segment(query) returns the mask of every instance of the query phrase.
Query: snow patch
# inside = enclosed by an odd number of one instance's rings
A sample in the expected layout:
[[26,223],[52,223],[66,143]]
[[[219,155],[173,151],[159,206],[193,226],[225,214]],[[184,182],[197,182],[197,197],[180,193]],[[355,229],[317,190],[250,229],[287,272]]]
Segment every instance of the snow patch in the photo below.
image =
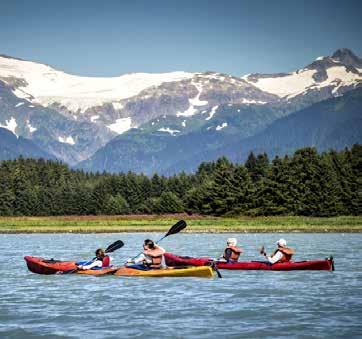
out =
[[338,85],[333,89],[332,93],[334,94],[338,91],[340,87],[354,85],[357,81],[362,79],[361,76],[351,72],[347,72],[345,66],[336,66],[326,69],[328,78],[323,82],[315,86],[318,88],[320,88],[332,85]]
[[188,109],[186,111],[182,112],[177,112],[176,116],[178,117],[183,116],[187,117],[192,116],[198,112],[198,110],[193,106],[204,106],[208,104],[208,101],[202,101],[200,100],[200,96],[202,92],[202,87],[201,85],[197,83],[192,81],[191,84],[195,86],[197,88],[198,92],[198,94],[193,98],[188,100],[190,105]]
[[74,145],[75,143],[74,138],[73,140],[72,136],[64,137],[64,138],[60,136],[59,135],[58,140],[59,142],[64,143],[71,144],[69,145]]
[[25,102],[20,102],[16,104],[15,107],[19,107],[25,104],[23,103]]
[[121,103],[117,102],[113,102],[112,104],[114,108],[114,109],[119,110],[123,109],[124,105]]
[[195,86],[197,88],[198,92],[198,93],[194,98],[190,99],[189,98],[189,103],[194,106],[203,106],[208,104],[208,101],[202,101],[200,100],[200,96],[202,92],[202,85],[199,84],[192,81],[191,84]]
[[198,110],[193,107],[195,106],[191,105],[190,105],[188,109],[186,111],[182,112],[177,112],[176,116],[178,117],[182,116],[186,117],[193,116]]
[[99,115],[95,115],[90,118],[91,122],[95,122],[98,118],[99,119],[100,116]]
[[284,77],[270,78],[261,78],[255,83],[253,85],[264,91],[274,94],[280,97],[291,95],[296,95],[304,91],[306,87],[312,86],[315,82],[313,76],[316,72],[316,70],[309,70],[296,73],[298,72],[294,72]]
[[318,61],[322,60],[326,57],[322,56],[319,56],[321,57],[318,57],[314,60]]
[[167,127],[168,128],[162,128],[158,129],[158,131],[165,132],[166,132],[174,136],[176,134],[181,132],[178,130],[173,130]]
[[216,110],[217,110],[219,106],[217,105],[218,106],[213,106],[211,110],[209,116],[204,120],[209,120],[213,117],[216,112]]
[[186,120],[183,120],[182,122],[182,126],[185,127],[186,127]]
[[122,134],[131,128],[131,125],[132,121],[131,117],[126,117],[128,118],[123,118],[117,119],[115,123],[112,124],[107,126],[109,129],[117,133],[118,134]]
[[222,123],[220,126],[219,124],[216,128],[215,127],[216,131],[218,131],[228,126],[227,122]]
[[154,86],[159,86],[163,83],[185,80],[193,78],[195,74],[186,72],[154,73],[137,73],[127,74],[117,77],[86,77],[78,76],[59,71],[49,66],[29,61],[0,57],[0,74],[4,77],[10,77],[23,78],[27,84],[12,91],[16,96],[27,99],[31,98],[34,103],[39,103],[44,106],[48,106],[57,102],[71,111],[84,113],[88,108],[101,105],[105,103],[114,102],[137,95],[147,88]]
[[262,105],[268,103],[263,101],[258,101],[251,99],[253,100],[243,98],[242,101],[243,104],[260,104]]
[[261,78],[256,83],[250,82],[252,84],[262,90],[276,95],[280,97],[284,97],[291,98],[304,93],[310,88],[314,88],[318,89],[329,86],[334,85],[338,82],[336,91],[340,87],[353,85],[362,80],[361,74],[356,74],[351,72],[347,72],[346,66],[340,65],[340,64],[326,69],[328,79],[320,83],[316,82],[313,78],[313,75],[318,71],[304,69],[291,73],[286,76],[274,78]]
[[32,133],[34,132],[38,129],[34,127],[30,124],[29,120],[27,120],[27,121],[27,126],[31,134]]
[[15,131],[17,126],[17,123],[15,118],[13,117],[11,117],[10,120],[6,120],[5,123],[5,125],[2,125],[0,122],[0,127],[6,128],[18,137],[18,136]]

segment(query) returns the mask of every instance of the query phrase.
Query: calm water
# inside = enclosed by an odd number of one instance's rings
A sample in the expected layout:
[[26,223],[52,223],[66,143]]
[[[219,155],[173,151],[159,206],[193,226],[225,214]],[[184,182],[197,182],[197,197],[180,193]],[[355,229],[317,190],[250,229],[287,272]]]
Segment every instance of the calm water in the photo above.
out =
[[297,250],[295,260],[323,258],[331,254],[335,257],[336,272],[313,271],[285,272],[245,271],[221,271],[224,279],[174,278],[150,279],[144,278],[94,277],[73,275],[61,276],[45,276],[29,273],[22,256],[31,255],[62,259],[86,259],[92,256],[94,249],[120,239],[126,243],[125,247],[114,253],[113,258],[119,263],[138,252],[145,236],[158,239],[160,234],[126,234],[78,235],[74,234],[38,235],[0,235],[2,250],[0,254],[1,288],[0,293],[0,338],[68,338],[72,337],[107,338],[143,337],[168,338],[239,338],[294,337],[299,338],[362,337],[362,234],[260,234],[204,235],[178,234],[165,239],[161,244],[168,250],[178,254],[199,256],[204,255],[216,256],[222,251],[226,237],[236,236],[246,251],[244,260],[259,259],[256,248],[263,243],[270,252],[276,240],[282,237],[286,238],[289,245]]

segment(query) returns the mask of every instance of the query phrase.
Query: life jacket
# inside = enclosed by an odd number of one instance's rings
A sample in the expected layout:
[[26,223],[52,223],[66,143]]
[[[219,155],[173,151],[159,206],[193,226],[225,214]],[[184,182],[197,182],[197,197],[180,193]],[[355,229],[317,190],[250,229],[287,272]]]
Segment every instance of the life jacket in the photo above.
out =
[[280,263],[288,262],[290,261],[292,257],[295,252],[293,249],[286,247],[278,247],[277,251],[276,249],[273,255],[274,256],[278,251],[282,253],[283,254],[282,258],[277,262]]
[[102,259],[102,267],[106,267],[110,266],[110,258],[108,255],[106,256]]
[[163,254],[156,255],[150,254],[148,254],[145,256],[151,260],[151,262],[147,263],[147,266],[153,269],[160,269],[162,264]]
[[241,250],[241,249],[235,246],[229,246],[225,249],[223,257],[228,261],[230,261],[237,262],[239,258],[242,251]]

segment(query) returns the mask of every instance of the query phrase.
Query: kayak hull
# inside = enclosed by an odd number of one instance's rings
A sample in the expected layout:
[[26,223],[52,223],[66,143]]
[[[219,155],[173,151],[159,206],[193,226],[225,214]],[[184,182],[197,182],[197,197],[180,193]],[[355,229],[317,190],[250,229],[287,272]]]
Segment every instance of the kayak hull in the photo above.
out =
[[63,261],[51,259],[50,260],[39,257],[25,256],[24,259],[26,262],[29,270],[34,273],[46,275],[59,274],[67,274],[72,273],[86,275],[103,276],[101,275],[113,274],[119,268],[115,267],[109,267],[100,269],[82,270],[77,270],[76,262],[69,261]]
[[[324,260],[315,260],[295,262],[291,262],[271,264],[267,262],[261,261],[239,262],[233,263],[219,262],[215,262],[217,269],[238,270],[260,270],[281,271],[304,270],[326,270],[330,271],[334,270],[334,263],[333,258],[329,258]],[[192,266],[209,265],[213,263],[213,260],[210,258],[200,258],[184,257],[175,255],[171,253],[164,253],[165,260],[167,265],[178,266]]]
[[28,268],[31,272],[39,274],[49,275],[67,271],[75,270],[77,267],[75,262],[67,261],[62,261],[51,259],[50,260],[39,257],[25,256],[24,259],[26,262]]
[[200,277],[209,278],[213,277],[214,272],[211,267],[207,266],[199,266],[201,267],[175,268],[170,267],[166,269],[144,270],[140,270],[128,267],[122,267],[117,270],[114,275],[119,276],[128,276],[132,277],[136,276],[143,277]]
[[82,270],[78,270],[73,273],[84,275],[89,275],[98,276],[114,274],[118,269],[117,267],[110,267],[106,268],[98,269]]

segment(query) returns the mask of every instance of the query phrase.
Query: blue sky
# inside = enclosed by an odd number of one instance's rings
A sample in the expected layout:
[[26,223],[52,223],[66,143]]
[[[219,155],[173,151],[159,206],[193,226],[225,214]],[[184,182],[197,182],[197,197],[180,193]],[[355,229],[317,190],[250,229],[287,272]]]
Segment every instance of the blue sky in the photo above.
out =
[[257,72],[270,73],[294,70],[304,66],[320,55],[332,55],[337,48],[346,47],[362,57],[362,26],[360,16],[362,12],[362,1],[284,0],[247,1],[223,0],[173,0],[161,1],[155,0],[83,1],[1,0],[0,5],[0,53],[45,63],[70,73],[94,76],[115,76],[131,72],[163,72],[179,70],[190,71],[202,71],[211,70],[236,75]]

